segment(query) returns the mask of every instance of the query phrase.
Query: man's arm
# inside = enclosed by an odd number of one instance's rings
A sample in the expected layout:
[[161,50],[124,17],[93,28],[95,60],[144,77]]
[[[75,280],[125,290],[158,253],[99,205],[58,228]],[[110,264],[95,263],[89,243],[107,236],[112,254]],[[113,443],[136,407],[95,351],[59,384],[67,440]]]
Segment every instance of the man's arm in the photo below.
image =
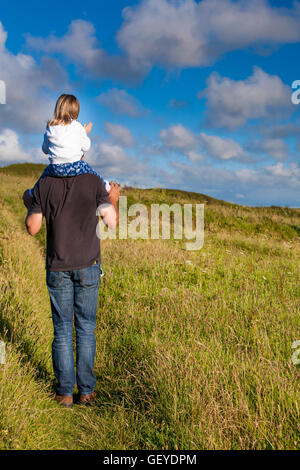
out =
[[40,231],[42,223],[43,214],[41,213],[30,213],[30,209],[29,208],[25,222],[27,230],[28,233],[33,236],[37,234]]
[[109,194],[109,198],[111,203],[111,206],[103,208],[100,208],[100,214],[103,219],[105,224],[110,228],[112,229],[116,227],[119,221],[119,217],[118,202],[120,193],[120,189],[117,183],[113,182],[109,182],[111,187]]
[[33,198],[32,197],[30,193],[30,190],[27,189],[23,194],[23,202],[26,208],[29,209],[32,203]]
[[41,228],[43,215],[42,212],[35,212],[31,213],[31,207],[33,200],[33,199],[30,194],[29,190],[26,190],[23,195],[23,200],[24,204],[28,210],[26,220],[25,218],[25,223],[27,230],[28,233],[33,236],[37,234]]

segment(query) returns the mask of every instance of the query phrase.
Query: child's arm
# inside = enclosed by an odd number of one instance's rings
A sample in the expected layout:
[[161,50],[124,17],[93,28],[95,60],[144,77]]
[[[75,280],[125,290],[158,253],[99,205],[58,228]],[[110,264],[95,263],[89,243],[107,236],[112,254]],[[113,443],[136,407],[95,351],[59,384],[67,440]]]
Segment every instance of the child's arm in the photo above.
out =
[[84,152],[86,152],[90,149],[91,145],[91,142],[89,137],[88,136],[89,132],[90,133],[92,127],[92,123],[90,121],[88,125],[84,124],[83,127],[84,128],[82,144],[81,150]]
[[92,122],[89,122],[88,125],[84,124],[83,126],[85,129],[87,135],[89,134],[92,128],[92,124],[93,126]]

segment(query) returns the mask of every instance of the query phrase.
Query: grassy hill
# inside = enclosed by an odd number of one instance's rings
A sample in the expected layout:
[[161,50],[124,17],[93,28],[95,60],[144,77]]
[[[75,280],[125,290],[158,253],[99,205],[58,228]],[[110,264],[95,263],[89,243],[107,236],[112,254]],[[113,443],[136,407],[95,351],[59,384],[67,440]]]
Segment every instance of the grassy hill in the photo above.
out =
[[42,164],[23,163],[21,164],[14,164],[4,167],[0,167],[0,173],[13,176],[28,176],[34,178],[38,178],[46,167],[46,165]]
[[105,240],[101,241],[104,275],[101,286],[96,334],[97,343],[96,368],[98,398],[95,407],[89,409],[75,406],[70,410],[61,409],[51,398],[54,381],[51,360],[52,325],[44,269],[45,226],[35,239],[27,234],[24,225],[26,212],[21,200],[22,192],[33,184],[44,167],[27,164],[0,168],[0,335],[7,344],[6,365],[0,365],[0,449],[299,449],[299,368],[292,363],[292,343],[300,338],[300,271],[300,209],[273,207],[246,207],[217,200],[206,195],[175,190],[124,188],[122,194],[128,197],[129,203],[205,203],[205,240],[202,250],[187,252],[182,240]]

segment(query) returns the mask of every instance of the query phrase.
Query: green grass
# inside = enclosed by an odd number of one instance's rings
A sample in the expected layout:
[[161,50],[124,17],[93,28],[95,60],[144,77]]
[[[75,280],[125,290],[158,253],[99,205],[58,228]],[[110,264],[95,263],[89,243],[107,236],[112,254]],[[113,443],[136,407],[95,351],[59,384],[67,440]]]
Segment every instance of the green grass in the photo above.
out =
[[12,164],[8,166],[4,167],[0,167],[0,173],[5,174],[3,175],[22,176],[20,177],[28,176],[32,178],[38,178],[46,167],[47,166],[43,164],[23,163],[21,164]]
[[98,398],[95,407],[86,410],[76,406],[71,410],[62,410],[51,398],[54,380],[51,362],[52,327],[45,279],[44,258],[45,226],[35,239],[27,235],[24,226],[25,210],[20,199],[23,191],[34,184],[39,171],[22,175],[18,166],[0,175],[1,214],[0,225],[0,334],[7,342],[7,364],[0,367],[0,449],[28,448],[89,449],[299,449],[299,369],[291,362],[292,342],[300,338],[299,209],[238,206],[201,195],[176,190],[125,188],[121,194],[128,196],[128,203],[189,203],[203,202],[205,206],[205,239],[203,249],[187,253],[182,241],[150,240],[102,240],[102,258],[105,274],[101,285],[96,333],[97,349],[95,366]]

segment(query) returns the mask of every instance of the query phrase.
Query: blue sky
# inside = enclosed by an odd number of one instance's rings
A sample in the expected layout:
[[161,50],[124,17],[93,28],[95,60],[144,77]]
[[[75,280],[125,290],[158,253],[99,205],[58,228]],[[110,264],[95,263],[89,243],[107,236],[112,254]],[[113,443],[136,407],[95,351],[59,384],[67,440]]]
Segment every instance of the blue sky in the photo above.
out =
[[49,5],[36,1],[26,2],[7,2],[0,8],[0,80],[6,81],[6,105],[0,105],[0,164],[28,161],[48,163],[40,148],[46,120],[51,116],[56,99],[63,92],[73,93],[79,98],[81,105],[80,122],[93,121],[92,148],[84,158],[106,178],[143,187],[167,187],[206,193],[211,196],[246,205],[284,205],[300,207],[300,106],[291,103],[292,82],[300,78],[300,3],[295,1],[265,0],[162,0],[65,2],[54,1]]

